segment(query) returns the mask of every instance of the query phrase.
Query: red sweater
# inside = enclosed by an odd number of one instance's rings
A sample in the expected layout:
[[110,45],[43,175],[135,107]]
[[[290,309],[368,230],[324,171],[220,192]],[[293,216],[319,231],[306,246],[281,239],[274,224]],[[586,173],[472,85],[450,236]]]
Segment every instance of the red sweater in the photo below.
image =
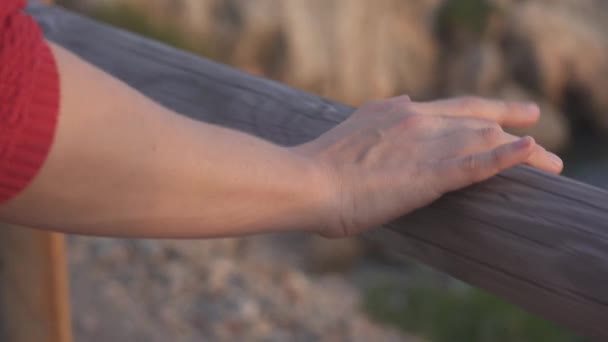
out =
[[33,19],[22,12],[26,2],[25,0],[0,0],[0,202],[4,202],[19,193],[31,182],[42,166],[49,152],[54,135],[59,107],[59,79],[55,61],[39,27]]

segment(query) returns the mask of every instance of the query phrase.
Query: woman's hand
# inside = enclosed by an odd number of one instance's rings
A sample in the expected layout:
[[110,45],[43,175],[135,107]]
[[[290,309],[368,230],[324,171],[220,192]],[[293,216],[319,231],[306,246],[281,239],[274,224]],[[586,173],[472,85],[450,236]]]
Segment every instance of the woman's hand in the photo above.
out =
[[508,168],[524,163],[552,173],[560,173],[563,165],[559,157],[545,150],[529,137],[519,138],[503,131],[501,126],[523,127],[533,125],[540,116],[538,107],[534,104],[508,103],[469,97],[425,103],[412,102],[407,96],[382,101],[372,102],[364,106],[342,123],[312,142],[292,148],[295,152],[313,159],[328,178],[328,188],[332,202],[325,225],[320,233],[328,237],[344,237],[387,222],[429,204],[444,194],[487,179]]
[[312,142],[293,148],[286,148],[241,132],[192,120],[164,108],[122,83],[61,48],[51,44],[60,76],[62,94],[58,127],[50,153],[38,175],[19,195],[0,205],[0,221],[70,233],[105,236],[149,238],[200,238],[238,236],[268,232],[320,230],[321,234],[331,237],[346,236],[382,224],[430,203],[445,193],[487,178],[506,168],[524,162],[556,174],[562,170],[561,161],[537,146],[531,138],[519,139],[502,131],[499,125],[528,126],[538,119],[539,109],[535,106],[467,98],[417,104],[404,97],[371,103],[359,110],[344,122]]

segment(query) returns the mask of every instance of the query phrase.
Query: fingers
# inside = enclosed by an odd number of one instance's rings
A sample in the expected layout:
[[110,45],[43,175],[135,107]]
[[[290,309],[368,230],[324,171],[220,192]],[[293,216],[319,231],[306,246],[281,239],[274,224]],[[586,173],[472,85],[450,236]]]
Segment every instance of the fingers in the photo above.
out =
[[445,140],[439,145],[440,152],[439,157],[444,159],[451,158],[457,158],[486,151],[497,147],[501,145],[513,141],[505,136],[506,133],[496,126],[487,125],[484,127],[459,127],[459,129],[446,135],[440,139]]
[[414,110],[422,114],[435,115],[444,115],[462,117],[470,117],[489,120],[499,123],[501,125],[513,127],[526,127],[532,125],[537,122],[540,116],[540,111],[537,105],[532,103],[498,101],[485,99],[477,97],[462,97],[450,99],[427,102],[411,102],[410,104]]
[[534,139],[530,137],[524,137],[510,143],[502,145],[494,149],[476,154],[472,154],[464,157],[446,160],[440,162],[437,176],[437,181],[440,187],[440,192],[444,193],[457,190],[478,182],[485,180],[497,174],[502,171],[527,161],[533,153],[536,145]]
[[537,144],[530,158],[525,163],[531,166],[555,174],[560,174],[563,170],[564,165],[561,158],[555,154],[548,151],[541,146]]
[[[476,124],[471,127],[459,126],[458,130],[443,137],[444,141],[438,155],[442,158],[447,158],[462,157],[493,149],[499,146],[513,142],[520,138],[503,131],[498,125],[486,124],[486,126]],[[544,149],[542,146],[535,144],[533,151],[526,163],[531,166],[551,173],[560,174],[563,168],[563,163],[558,156]]]

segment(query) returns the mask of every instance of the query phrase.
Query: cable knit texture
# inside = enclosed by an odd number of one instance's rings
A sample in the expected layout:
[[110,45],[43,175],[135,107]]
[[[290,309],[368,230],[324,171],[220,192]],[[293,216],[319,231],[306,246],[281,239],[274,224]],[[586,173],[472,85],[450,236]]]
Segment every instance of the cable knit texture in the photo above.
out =
[[22,11],[26,4],[25,0],[0,0],[0,83],[0,202],[7,201],[19,193],[31,182],[42,166],[49,152],[56,126],[59,107],[59,79],[54,58],[36,22]]

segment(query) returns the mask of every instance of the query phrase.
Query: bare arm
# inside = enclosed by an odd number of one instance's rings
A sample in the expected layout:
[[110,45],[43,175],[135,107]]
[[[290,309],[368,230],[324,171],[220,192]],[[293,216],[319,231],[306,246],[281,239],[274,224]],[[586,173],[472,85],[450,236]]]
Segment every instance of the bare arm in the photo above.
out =
[[538,119],[537,109],[476,99],[464,103],[458,100],[421,104],[402,98],[388,100],[364,107],[343,123],[315,141],[295,148],[284,148],[239,132],[195,121],[176,114],[152,102],[134,90],[58,47],[53,46],[61,77],[61,110],[56,139],[48,159],[33,183],[22,193],[0,207],[0,218],[9,222],[74,233],[113,236],[160,237],[201,237],[230,236],[275,231],[316,231],[328,236],[343,236],[361,231],[428,204],[446,192],[480,181],[516,164],[525,162],[551,172],[561,172],[561,164],[530,139],[519,140],[503,132],[498,124],[529,125]]
[[226,236],[277,230],[310,229],[320,220],[309,214],[319,213],[324,205],[320,186],[313,185],[320,180],[311,164],[301,156],[257,138],[231,130],[195,121],[172,112],[151,101],[121,82],[100,71],[59,47],[53,46],[61,77],[61,108],[56,138],[48,159],[33,183],[20,195],[0,207],[0,215],[4,220],[32,226],[83,234],[152,237],[199,237]]

